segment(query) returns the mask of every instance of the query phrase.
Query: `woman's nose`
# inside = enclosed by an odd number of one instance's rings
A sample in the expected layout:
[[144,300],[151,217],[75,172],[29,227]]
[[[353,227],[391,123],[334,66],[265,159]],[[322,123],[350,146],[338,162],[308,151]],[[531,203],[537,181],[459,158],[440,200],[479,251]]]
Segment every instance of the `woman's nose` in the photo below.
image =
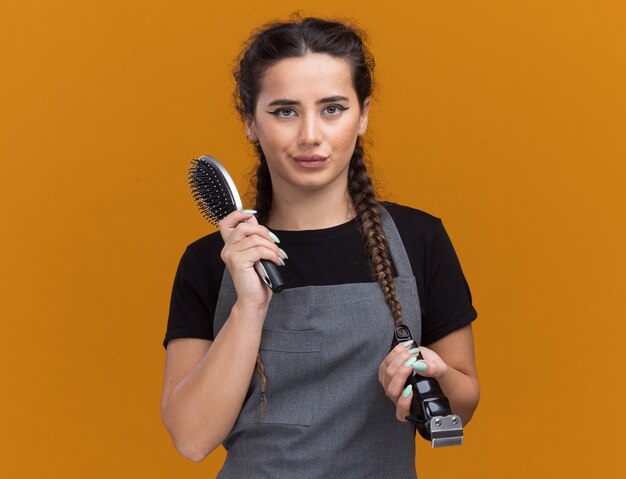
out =
[[320,119],[314,115],[304,115],[301,125],[300,138],[300,143],[305,146],[316,145],[320,144],[322,140],[321,127],[320,123]]

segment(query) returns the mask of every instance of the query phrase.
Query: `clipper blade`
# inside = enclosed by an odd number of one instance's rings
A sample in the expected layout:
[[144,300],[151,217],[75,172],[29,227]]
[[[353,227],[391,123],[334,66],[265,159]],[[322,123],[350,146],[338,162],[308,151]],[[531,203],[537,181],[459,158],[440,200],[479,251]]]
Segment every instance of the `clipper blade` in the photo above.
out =
[[446,416],[433,416],[427,424],[431,434],[431,443],[433,448],[462,445],[463,443],[463,428],[461,418],[457,415],[450,415]]

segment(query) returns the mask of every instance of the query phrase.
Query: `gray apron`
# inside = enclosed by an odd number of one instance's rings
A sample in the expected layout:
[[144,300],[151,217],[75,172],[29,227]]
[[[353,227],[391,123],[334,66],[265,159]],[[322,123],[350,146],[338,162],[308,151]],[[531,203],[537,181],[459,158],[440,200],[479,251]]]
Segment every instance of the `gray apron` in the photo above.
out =
[[[223,444],[228,452],[224,466],[218,475],[219,479],[281,478],[404,479],[415,478],[415,432],[411,422],[399,422],[395,416],[395,405],[386,395],[377,377],[379,367],[389,351],[395,326],[378,282],[363,283],[298,287],[273,295],[264,324],[260,348],[267,379],[265,413],[259,418],[257,411],[260,399],[260,388],[257,373],[253,375],[248,393],[237,421]],[[397,274],[395,279],[404,318],[419,345],[421,330],[421,317],[416,284],[401,238],[389,213],[381,206],[383,225]],[[228,317],[237,297],[229,271],[225,268],[215,313],[214,334],[218,334]]]

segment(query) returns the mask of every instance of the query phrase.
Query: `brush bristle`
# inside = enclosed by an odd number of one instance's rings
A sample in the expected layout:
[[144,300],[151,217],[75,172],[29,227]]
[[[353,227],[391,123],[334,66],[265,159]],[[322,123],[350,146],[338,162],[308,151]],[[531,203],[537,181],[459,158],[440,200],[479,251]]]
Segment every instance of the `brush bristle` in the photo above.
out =
[[226,181],[220,172],[208,162],[200,158],[191,161],[192,165],[189,169],[188,180],[194,200],[203,217],[211,223],[216,226],[221,219],[237,209],[234,203]]

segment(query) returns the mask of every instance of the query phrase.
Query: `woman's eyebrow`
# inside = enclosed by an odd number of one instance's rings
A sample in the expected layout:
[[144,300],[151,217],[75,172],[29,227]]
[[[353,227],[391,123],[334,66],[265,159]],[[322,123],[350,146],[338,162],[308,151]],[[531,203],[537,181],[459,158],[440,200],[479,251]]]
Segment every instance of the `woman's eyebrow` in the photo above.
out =
[[272,101],[267,105],[270,106],[277,106],[275,105],[286,106],[299,105],[300,103],[299,101],[288,99],[277,99]]
[[332,96],[323,98],[315,102],[318,104],[327,103],[329,103],[343,101],[349,101],[349,98],[348,98],[344,96],[336,95],[337,96]]
[[[268,107],[273,106],[289,106],[300,105],[299,101],[291,99],[284,98],[282,99],[277,99],[272,101],[267,105]],[[322,98],[316,101],[316,104],[320,104],[336,102],[343,101],[349,101],[349,98],[340,95],[331,96]]]

